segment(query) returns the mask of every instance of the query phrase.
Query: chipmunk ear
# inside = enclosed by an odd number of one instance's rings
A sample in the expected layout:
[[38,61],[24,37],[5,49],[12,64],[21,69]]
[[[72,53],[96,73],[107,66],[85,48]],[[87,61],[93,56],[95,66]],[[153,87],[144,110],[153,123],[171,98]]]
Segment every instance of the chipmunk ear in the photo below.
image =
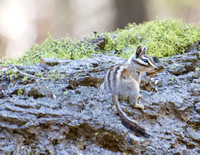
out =
[[135,51],[134,54],[133,53],[129,59],[128,58],[128,63],[130,63],[131,65],[132,60],[138,58],[142,51],[142,50],[141,46],[138,46]]
[[135,57],[138,58],[142,51],[142,50],[141,46],[137,46],[137,48],[135,52]]
[[142,52],[144,55],[146,51],[146,47],[145,46],[142,50]]

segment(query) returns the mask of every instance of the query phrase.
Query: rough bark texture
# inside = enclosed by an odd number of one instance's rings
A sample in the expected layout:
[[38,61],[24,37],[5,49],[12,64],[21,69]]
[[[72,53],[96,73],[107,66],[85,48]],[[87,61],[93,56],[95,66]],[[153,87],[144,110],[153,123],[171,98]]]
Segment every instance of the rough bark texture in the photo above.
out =
[[[139,122],[141,126],[145,127],[152,137],[148,139],[138,137],[134,135],[121,124],[119,116],[116,115],[116,108],[112,103],[111,94],[102,94],[98,89],[108,68],[113,65],[123,63],[125,59],[110,56],[98,55],[94,55],[87,59],[74,61],[70,60],[65,60],[43,59],[44,64],[39,64],[32,66],[5,66],[0,68],[0,154],[88,154],[121,154],[124,152],[128,154],[200,154],[200,70],[196,67],[200,67],[199,51],[192,51],[186,54],[174,56],[161,61],[160,66],[166,68],[154,77],[143,75],[141,83],[141,94],[144,96],[139,101],[146,105],[144,110],[133,109],[125,102],[121,103],[123,109],[129,116]],[[156,80],[158,80],[158,84],[156,85]],[[42,74],[42,77],[38,76]]]

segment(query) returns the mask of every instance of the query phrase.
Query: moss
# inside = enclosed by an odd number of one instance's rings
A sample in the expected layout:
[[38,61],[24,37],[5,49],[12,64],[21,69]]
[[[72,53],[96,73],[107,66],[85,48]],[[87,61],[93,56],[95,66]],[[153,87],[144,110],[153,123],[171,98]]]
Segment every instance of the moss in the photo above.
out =
[[55,40],[54,40],[50,37],[49,37],[41,44],[36,44],[26,52],[24,56],[17,59],[10,59],[5,62],[0,62],[1,63],[0,65],[10,64],[14,64],[31,65],[37,63],[41,63],[41,58],[45,58],[46,57],[50,58],[54,58],[63,59],[64,58],[76,60],[74,59],[81,59],[89,56],[90,53],[97,53],[89,44],[88,42],[83,42],[75,40],[72,40],[72,39],[68,37]]
[[151,56],[155,55],[158,57],[164,57],[171,56],[177,54],[182,54],[187,51],[188,45],[190,45],[200,40],[200,27],[196,26],[193,24],[185,24],[180,20],[175,19],[159,20],[154,21],[148,22],[141,24],[138,25],[134,24],[130,24],[123,30],[118,30],[115,32],[113,32],[113,34],[117,34],[112,39],[111,35],[107,35],[107,39],[109,44],[106,45],[106,50],[126,51],[124,52],[118,52],[119,54],[118,55],[123,57],[128,58],[133,51],[136,47],[138,45],[146,46],[149,55]]
[[22,92],[24,91],[19,88],[17,92],[18,95],[23,95],[24,92]]
[[200,69],[198,66],[197,68],[196,66],[195,71],[199,71]]
[[24,75],[23,82],[25,82],[29,79],[27,78],[29,77],[25,76]]
[[[16,59],[10,59],[6,61],[0,61],[0,65],[10,64],[14,64],[31,65],[36,63],[40,63],[41,59],[46,57],[51,58],[57,58],[59,59],[66,58],[74,60],[77,59],[81,59],[87,57],[92,53],[100,53],[109,54],[115,51],[116,55],[121,57],[128,58],[134,51],[138,45],[146,46],[147,52],[150,56],[165,57],[171,56],[177,54],[181,54],[187,51],[187,47],[192,44],[196,42],[200,41],[200,27],[196,26],[193,24],[184,24],[181,20],[173,19],[162,20],[156,19],[158,20],[143,23],[138,25],[134,24],[130,24],[124,29],[120,29],[110,33],[103,33],[98,36],[92,35],[83,41],[73,40],[68,37],[60,39],[54,40],[50,37],[45,40],[42,44],[36,44],[26,52],[24,56],[20,58]],[[97,37],[105,38],[105,46],[103,49],[92,43]]]

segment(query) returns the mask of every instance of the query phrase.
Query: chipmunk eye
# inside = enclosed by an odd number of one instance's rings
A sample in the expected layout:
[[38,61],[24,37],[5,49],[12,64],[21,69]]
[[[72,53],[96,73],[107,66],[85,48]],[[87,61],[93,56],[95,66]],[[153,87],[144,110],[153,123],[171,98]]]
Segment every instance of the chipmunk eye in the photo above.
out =
[[141,59],[146,63],[149,61],[146,59]]

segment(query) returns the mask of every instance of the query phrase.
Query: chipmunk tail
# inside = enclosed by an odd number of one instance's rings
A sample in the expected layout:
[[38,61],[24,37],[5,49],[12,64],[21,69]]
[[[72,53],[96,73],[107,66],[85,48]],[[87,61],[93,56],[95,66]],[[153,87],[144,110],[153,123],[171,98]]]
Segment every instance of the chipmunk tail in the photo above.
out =
[[115,100],[115,102],[119,116],[120,116],[122,124],[128,129],[133,132],[134,132],[134,134],[140,137],[143,137],[148,138],[152,136],[150,135],[146,132],[145,128],[144,128],[140,126],[139,125],[136,121],[131,119],[125,114],[119,105],[119,103],[116,95],[114,102]]
[[135,133],[136,135],[141,137],[150,138],[150,136],[146,131],[145,129],[140,126],[136,123],[127,121],[127,120],[122,119],[122,124],[131,131]]

